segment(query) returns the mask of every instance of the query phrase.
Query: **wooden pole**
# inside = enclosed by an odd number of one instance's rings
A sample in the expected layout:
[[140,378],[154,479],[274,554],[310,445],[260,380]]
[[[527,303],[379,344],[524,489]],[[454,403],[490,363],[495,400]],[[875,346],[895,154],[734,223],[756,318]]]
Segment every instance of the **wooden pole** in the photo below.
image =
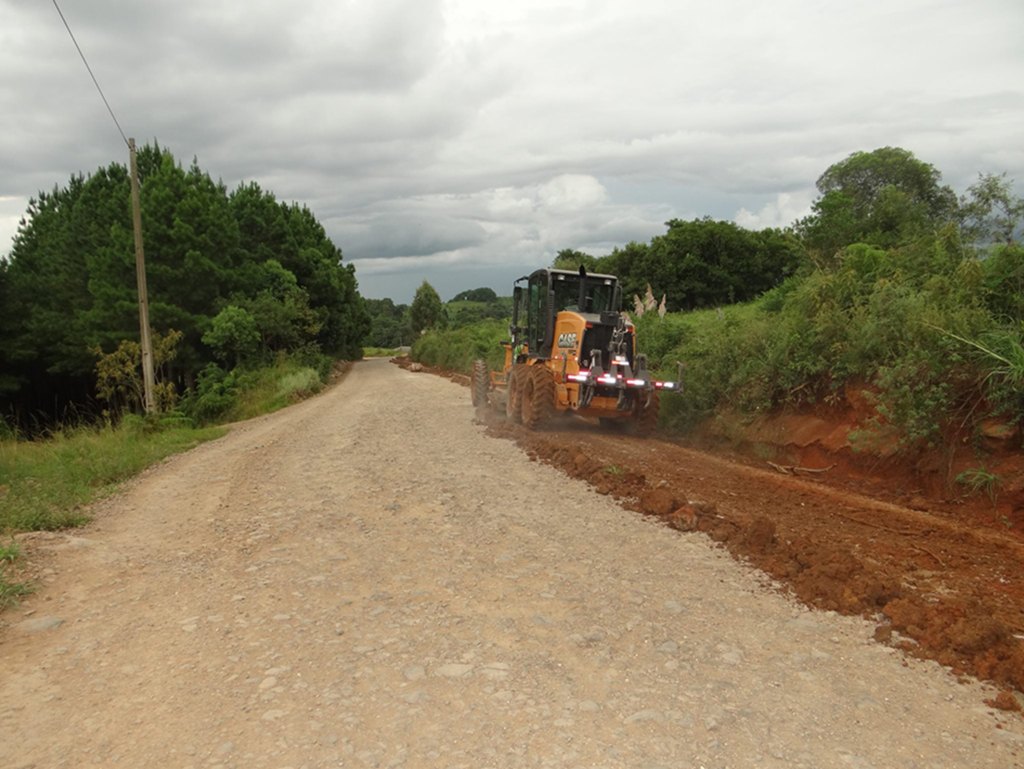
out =
[[148,309],[148,299],[143,244],[139,185],[134,138],[129,138],[131,186],[138,294],[144,391],[144,406],[147,414],[155,412],[156,408],[154,393],[155,385],[154,366]]

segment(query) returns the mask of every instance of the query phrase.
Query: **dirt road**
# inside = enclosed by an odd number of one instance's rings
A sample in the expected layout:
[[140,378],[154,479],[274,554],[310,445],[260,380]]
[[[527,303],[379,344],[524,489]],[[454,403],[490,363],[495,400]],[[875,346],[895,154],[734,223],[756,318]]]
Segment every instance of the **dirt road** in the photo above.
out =
[[873,641],[873,623],[800,607],[699,533],[681,534],[622,508],[592,488],[528,457],[510,441],[492,439],[472,419],[468,391],[441,378],[408,373],[382,360],[360,363],[337,388],[288,410],[238,426],[229,436],[163,463],[95,510],[95,523],[70,535],[33,535],[24,544],[46,584],[19,609],[4,615],[0,641],[0,766],[298,767],[1001,767],[1024,766],[1024,719],[983,705],[994,691]]

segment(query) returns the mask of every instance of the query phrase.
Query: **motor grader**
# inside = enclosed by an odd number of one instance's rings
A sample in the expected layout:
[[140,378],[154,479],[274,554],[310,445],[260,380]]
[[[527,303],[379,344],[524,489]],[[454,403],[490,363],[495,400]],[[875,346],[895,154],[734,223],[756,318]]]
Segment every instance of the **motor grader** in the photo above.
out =
[[680,382],[652,380],[645,355],[636,353],[634,326],[621,311],[621,291],[615,275],[587,274],[582,266],[578,272],[556,269],[541,269],[514,282],[513,311],[509,341],[503,342],[505,361],[501,372],[489,371],[485,361],[475,360],[472,371],[472,398],[474,406],[491,405],[504,410],[507,418],[535,430],[566,411],[597,419],[604,425],[646,437],[654,431],[658,419],[661,391],[680,391]]

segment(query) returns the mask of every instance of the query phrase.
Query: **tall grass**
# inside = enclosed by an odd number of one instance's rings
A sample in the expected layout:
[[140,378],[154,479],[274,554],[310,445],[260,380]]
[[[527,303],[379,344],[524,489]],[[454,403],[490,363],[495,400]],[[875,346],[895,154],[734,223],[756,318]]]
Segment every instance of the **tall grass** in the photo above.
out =
[[28,441],[0,440],[0,533],[29,530],[55,530],[83,524],[89,519],[82,507],[108,493],[120,483],[162,458],[223,435],[223,429],[198,430],[180,425],[168,427],[136,417],[128,420],[120,427],[84,427],[60,430],[44,440]]

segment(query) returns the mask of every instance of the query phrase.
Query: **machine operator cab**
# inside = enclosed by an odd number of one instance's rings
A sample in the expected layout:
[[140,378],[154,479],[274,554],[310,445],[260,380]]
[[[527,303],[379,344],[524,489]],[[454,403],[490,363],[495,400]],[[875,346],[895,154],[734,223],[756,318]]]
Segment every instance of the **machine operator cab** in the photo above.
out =
[[581,267],[579,272],[556,269],[541,269],[516,281],[514,289],[513,322],[510,331],[514,346],[528,350],[530,357],[551,358],[556,318],[560,312],[572,312],[581,315],[588,324],[615,325],[618,319],[621,300],[617,277],[604,274],[589,274]]

